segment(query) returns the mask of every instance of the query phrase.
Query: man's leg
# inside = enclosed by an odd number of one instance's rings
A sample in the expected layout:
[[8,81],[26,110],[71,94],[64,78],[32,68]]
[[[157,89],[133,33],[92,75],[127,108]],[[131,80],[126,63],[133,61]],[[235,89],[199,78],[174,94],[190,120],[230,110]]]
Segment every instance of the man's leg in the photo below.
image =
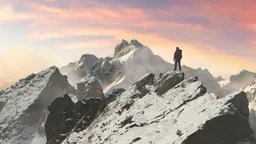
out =
[[174,71],[178,70],[177,69],[177,59],[175,62],[175,66]]
[[178,64],[179,62],[179,69],[181,72],[181,61],[179,60]]

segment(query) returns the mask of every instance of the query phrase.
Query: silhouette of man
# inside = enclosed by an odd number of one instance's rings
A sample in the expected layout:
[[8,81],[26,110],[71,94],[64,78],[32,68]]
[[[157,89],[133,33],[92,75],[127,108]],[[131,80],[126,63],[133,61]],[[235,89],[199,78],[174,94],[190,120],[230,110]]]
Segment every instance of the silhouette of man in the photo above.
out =
[[178,70],[177,69],[177,65],[179,65],[179,69],[181,72],[181,64],[182,54],[182,50],[178,47],[177,47],[175,52],[174,55],[175,68],[174,71]]

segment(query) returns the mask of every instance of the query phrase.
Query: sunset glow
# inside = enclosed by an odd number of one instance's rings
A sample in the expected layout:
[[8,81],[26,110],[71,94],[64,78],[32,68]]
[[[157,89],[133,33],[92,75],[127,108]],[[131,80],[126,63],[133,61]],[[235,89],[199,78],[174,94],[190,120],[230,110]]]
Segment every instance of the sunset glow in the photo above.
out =
[[153,50],[153,52],[161,56],[167,61],[173,63],[172,58],[174,50],[178,46],[183,50],[184,56],[183,64],[195,68],[201,67],[206,68],[215,76],[221,75],[225,77],[238,72],[243,69],[252,71],[256,71],[256,1],[250,0],[214,0],[210,1],[198,0],[129,0],[125,1],[109,0],[103,1],[97,0],[0,0],[0,81],[10,81],[17,80],[33,72],[37,72],[52,65],[62,66],[74,61],[78,60],[81,55],[85,53],[92,53],[99,57],[112,56],[114,51],[115,45],[123,39],[129,40],[136,39]]

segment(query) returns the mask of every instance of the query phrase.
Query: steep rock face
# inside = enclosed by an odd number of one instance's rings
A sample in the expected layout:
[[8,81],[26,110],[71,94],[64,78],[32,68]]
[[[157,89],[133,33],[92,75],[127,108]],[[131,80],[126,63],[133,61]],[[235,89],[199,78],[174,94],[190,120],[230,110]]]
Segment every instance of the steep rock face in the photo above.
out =
[[129,45],[129,44],[126,40],[122,40],[122,42],[121,43],[116,45],[115,52],[114,53],[114,57],[118,56],[123,49]]
[[[124,92],[114,101],[105,108],[103,113],[99,115],[89,127],[80,132],[69,135],[63,142],[63,144],[76,143],[80,144],[89,143],[99,144],[104,143],[114,144],[115,143],[121,143],[126,144],[133,143],[170,144],[179,144],[183,143],[188,144],[228,144],[243,143],[252,144],[256,143],[253,133],[248,122],[248,101],[244,92],[237,92],[220,99],[214,94],[207,93],[201,82],[195,77],[178,82],[182,73],[173,73],[172,76],[163,76],[156,81],[153,74],[148,74],[135,83]],[[162,85],[166,92],[160,96],[156,93],[157,81],[167,82],[169,78],[174,81],[173,88],[168,85]]]
[[101,100],[97,98],[92,98],[80,101],[79,100],[76,104],[72,102],[71,98],[67,95],[63,96],[65,97],[59,97],[54,100],[48,108],[49,112],[50,112],[47,118],[47,120],[45,124],[45,128],[47,140],[47,144],[58,144],[62,142],[70,132],[78,132],[86,128],[91,122],[94,118],[100,108]]
[[235,75],[232,75],[229,79],[225,80],[219,82],[223,89],[228,90],[230,92],[231,92],[243,89],[244,88],[251,84],[255,79],[256,81],[256,73],[245,70],[244,70],[239,73]]
[[75,104],[67,94],[63,97],[59,97],[54,100],[48,108],[50,113],[47,118],[45,126],[47,140],[47,144],[56,144],[60,143],[72,132],[78,132],[86,128],[91,122],[94,118],[96,114],[104,108],[109,102],[105,98],[103,91],[103,89],[96,78],[90,75],[80,81],[77,86],[77,96],[79,101]]
[[52,102],[54,98],[70,92],[71,96],[75,94],[74,88],[70,86],[67,80],[67,77],[61,75],[57,67],[50,67],[50,68],[41,72],[37,74],[32,74],[16,83],[9,88],[5,90],[0,96],[0,102],[2,106],[2,110],[0,112],[0,140],[7,144],[12,143],[12,144],[29,143],[35,138],[35,135],[40,134],[44,135],[41,126],[45,120],[47,114],[47,106]]
[[255,134],[256,134],[256,82],[255,80],[252,84],[243,89],[244,91],[245,92],[246,92],[249,102],[249,109],[250,113],[249,120],[252,128]]
[[76,68],[76,62],[72,62],[68,64],[69,65],[63,66],[61,69],[60,67],[61,74],[66,75],[67,75]]
[[118,75],[118,71],[119,67],[121,64],[118,65],[117,63],[112,63],[111,61],[113,60],[106,58],[105,59],[101,59],[94,64],[94,66],[93,66],[91,71],[92,75],[94,75],[98,79],[100,83],[103,87],[107,86],[110,82],[115,80],[115,75]]
[[89,54],[84,54],[86,55],[82,55],[82,56],[78,62],[76,62],[75,67],[73,63],[69,66],[65,66],[61,68],[60,69],[61,73],[67,75],[69,83],[71,83],[74,87],[80,80],[80,79],[86,76],[91,73],[91,70],[94,64],[99,60],[95,55]]
[[118,89],[113,89],[107,93],[106,94],[106,99],[105,100],[106,104],[108,104],[112,102],[118,98],[125,90],[124,88],[116,88]]
[[94,76],[90,75],[86,77],[81,79],[81,80],[77,85],[77,94],[78,100],[81,100],[89,98],[94,97],[101,99],[105,98],[104,97],[103,89],[99,82],[98,81]]
[[172,88],[178,83],[179,83],[184,80],[184,73],[178,73],[178,74],[171,72],[169,72],[167,73],[161,77],[156,81],[156,87],[155,92],[159,95],[161,95],[168,91],[168,90]]
[[152,51],[147,47],[141,47],[138,49],[133,45],[128,46],[132,49],[130,52],[123,56],[115,59],[110,62],[114,65],[114,69],[112,71],[113,76],[110,77],[112,78],[104,88],[105,92],[112,89],[113,88],[127,88],[133,83],[139,79],[139,78],[148,73],[153,73],[157,75],[161,74],[159,73],[164,73],[170,70],[170,64],[164,61],[161,57],[154,55]]
[[247,93],[248,98],[250,102],[255,101],[256,97],[256,80],[252,82],[252,84],[244,88],[243,91]]

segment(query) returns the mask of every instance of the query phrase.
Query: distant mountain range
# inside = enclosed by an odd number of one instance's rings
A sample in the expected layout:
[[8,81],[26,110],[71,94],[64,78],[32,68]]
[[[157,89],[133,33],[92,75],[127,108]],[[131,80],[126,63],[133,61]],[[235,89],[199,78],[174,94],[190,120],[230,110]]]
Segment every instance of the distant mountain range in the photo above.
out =
[[226,79],[219,81],[219,83],[223,89],[228,91],[230,92],[234,91],[241,90],[246,87],[252,84],[253,81],[256,80],[256,73],[245,70],[242,70],[241,72],[235,75],[230,76],[228,79]]

